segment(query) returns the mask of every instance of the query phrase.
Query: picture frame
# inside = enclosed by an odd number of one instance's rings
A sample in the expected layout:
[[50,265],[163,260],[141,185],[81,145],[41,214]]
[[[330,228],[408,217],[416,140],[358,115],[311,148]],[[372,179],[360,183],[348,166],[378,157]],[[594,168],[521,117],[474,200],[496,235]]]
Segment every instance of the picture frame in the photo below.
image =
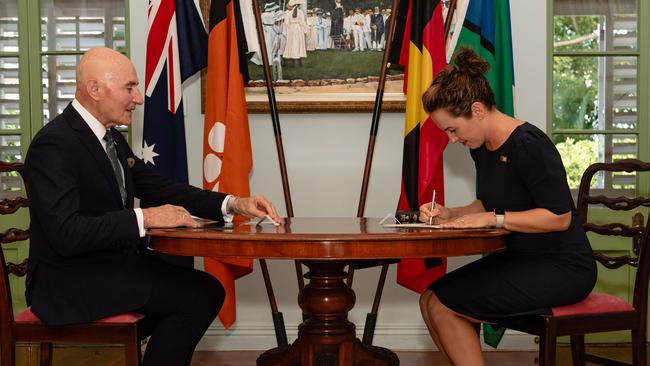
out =
[[[376,31],[382,21],[384,30],[390,15],[391,0],[259,0],[269,60],[273,76],[278,111],[288,113],[345,113],[368,112],[374,110],[385,41],[385,33]],[[260,52],[252,56],[249,66],[250,80],[246,87],[246,98],[249,113],[268,113],[270,109],[265,80],[261,63]],[[385,81],[382,105],[383,112],[403,112],[405,107],[405,97],[402,92],[404,74],[399,70],[390,70]],[[248,10],[242,5],[245,33],[257,36],[251,0],[239,0],[251,2]],[[207,28],[211,0],[200,0],[200,5]],[[370,17],[372,26],[370,33],[363,26]],[[205,70],[202,74],[202,96],[205,95]],[[249,50],[257,51],[259,47],[249,45]],[[361,24],[351,25],[355,18]],[[301,34],[305,40],[303,45],[301,38],[296,35]],[[355,34],[360,41],[355,44]]]

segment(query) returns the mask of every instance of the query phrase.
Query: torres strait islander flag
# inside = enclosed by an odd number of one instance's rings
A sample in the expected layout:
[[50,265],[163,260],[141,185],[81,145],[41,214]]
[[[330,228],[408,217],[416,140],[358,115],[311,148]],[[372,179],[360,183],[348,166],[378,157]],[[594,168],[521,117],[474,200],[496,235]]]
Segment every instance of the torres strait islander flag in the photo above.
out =
[[[473,49],[490,64],[490,69],[486,76],[495,94],[496,107],[505,114],[514,116],[514,73],[509,0],[466,0],[460,2],[456,12],[457,20],[447,47],[448,59],[458,47],[465,46]],[[506,330],[502,327],[495,327],[489,324],[483,324],[484,342],[496,348]]]
[[[238,0],[212,0],[209,22],[207,82],[205,104],[203,159],[203,188],[223,192],[239,196],[249,196],[249,176],[252,165],[252,156],[244,88],[244,81],[248,79],[247,64],[244,56],[246,45]],[[234,280],[251,272],[253,265],[252,260],[205,258],[205,270],[219,278],[226,291],[226,298],[218,317],[226,328],[233,324],[236,316]]]
[[184,117],[182,98],[182,82],[207,65],[207,35],[197,3],[193,0],[150,0],[148,10],[148,32],[146,50],[145,89],[145,107],[142,148],[141,156],[145,163],[151,165],[163,175],[177,182],[188,183]]
[[[434,0],[405,0],[400,2],[396,29],[404,29],[403,33],[398,32],[392,47],[391,62],[401,64],[405,69],[404,92],[407,98],[405,122],[401,192],[398,206],[398,210],[418,210],[420,205],[431,201],[433,189],[437,190],[437,203],[444,204],[443,156],[443,152],[448,143],[448,136],[437,127],[423,108],[421,97],[439,71],[446,66],[444,27],[442,1]],[[419,293],[423,292],[427,285],[446,273],[446,258],[433,258],[429,259],[403,259],[398,265],[397,280],[399,284]]]
[[514,89],[515,83],[514,76],[513,57],[509,0],[466,0],[459,3],[459,7],[456,12],[458,17],[452,34],[447,47],[448,60],[452,56],[453,52],[462,46],[470,47],[491,65],[486,76],[494,92],[496,105],[499,110],[506,114],[514,117]]

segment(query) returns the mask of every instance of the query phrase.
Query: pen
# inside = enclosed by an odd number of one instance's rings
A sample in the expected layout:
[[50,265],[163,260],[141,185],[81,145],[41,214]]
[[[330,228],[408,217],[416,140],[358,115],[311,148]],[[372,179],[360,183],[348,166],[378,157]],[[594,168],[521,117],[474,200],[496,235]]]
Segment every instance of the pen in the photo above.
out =
[[[430,211],[434,211],[433,210],[435,207],[436,195],[436,191],[434,188],[432,195],[432,199]],[[429,221],[429,225],[432,225],[432,219],[433,219],[430,215]]]

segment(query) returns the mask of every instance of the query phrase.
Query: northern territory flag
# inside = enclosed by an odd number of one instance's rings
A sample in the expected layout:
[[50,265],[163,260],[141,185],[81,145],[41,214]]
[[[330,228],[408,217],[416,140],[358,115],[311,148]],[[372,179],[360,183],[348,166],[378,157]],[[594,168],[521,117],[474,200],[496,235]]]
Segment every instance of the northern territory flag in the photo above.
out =
[[[212,0],[209,22],[207,82],[205,104],[203,159],[203,188],[244,197],[249,196],[249,175],[252,168],[252,156],[244,87],[244,81],[248,79],[247,66],[245,57],[246,45],[238,0]],[[218,316],[226,329],[234,323],[236,316],[234,280],[251,272],[253,267],[252,260],[205,258],[205,270],[218,278],[226,290],[226,299]]]

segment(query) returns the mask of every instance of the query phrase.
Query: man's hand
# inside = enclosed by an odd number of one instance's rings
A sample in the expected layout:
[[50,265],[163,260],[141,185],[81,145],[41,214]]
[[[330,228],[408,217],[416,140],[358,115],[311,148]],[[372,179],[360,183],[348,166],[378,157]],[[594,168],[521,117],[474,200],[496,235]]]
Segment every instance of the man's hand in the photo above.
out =
[[200,225],[194,220],[186,209],[182,207],[167,204],[167,205],[142,209],[144,225],[145,228],[160,228],[186,226],[195,228]]
[[264,197],[260,195],[256,195],[251,197],[237,197],[234,202],[233,207],[234,213],[240,215],[259,217],[262,217],[268,214],[276,223],[280,223],[280,219],[274,206]]

